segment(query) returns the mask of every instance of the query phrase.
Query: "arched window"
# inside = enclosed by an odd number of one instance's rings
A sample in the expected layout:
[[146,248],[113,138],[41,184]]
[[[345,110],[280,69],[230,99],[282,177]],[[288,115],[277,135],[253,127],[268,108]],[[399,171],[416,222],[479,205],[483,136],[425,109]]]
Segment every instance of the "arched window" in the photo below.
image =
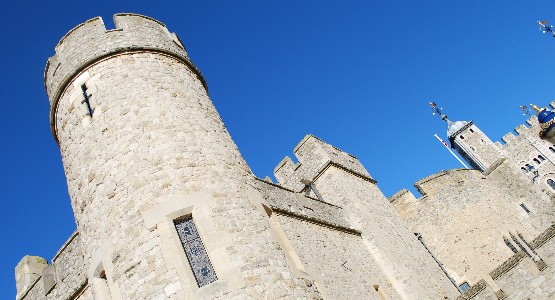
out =
[[537,164],[539,165],[540,163],[540,161],[536,158],[534,158],[533,161]]
[[528,172],[527,168],[523,167],[521,167],[521,169],[524,173],[528,173]]
[[540,162],[546,161],[545,160],[545,158],[541,155],[539,155],[538,158]]
[[549,178],[547,181],[547,183],[550,187],[551,189],[555,190],[555,181],[553,179]]
[[550,149],[552,153],[555,153],[555,148],[551,147],[548,148]]

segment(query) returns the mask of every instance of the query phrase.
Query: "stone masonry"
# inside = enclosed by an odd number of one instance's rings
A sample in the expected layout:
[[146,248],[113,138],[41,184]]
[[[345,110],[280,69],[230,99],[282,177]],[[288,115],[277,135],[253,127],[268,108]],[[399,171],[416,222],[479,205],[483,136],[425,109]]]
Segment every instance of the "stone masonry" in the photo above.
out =
[[[554,295],[555,284],[552,277],[554,229],[553,191],[547,180],[555,173],[555,149],[532,138],[533,125],[505,145],[493,143],[470,121],[450,140],[480,170],[452,170],[432,175],[415,184],[422,196],[419,200],[406,189],[387,199],[376,185],[376,181],[356,157],[308,134],[293,150],[298,163],[287,157],[273,170],[278,183],[254,177],[208,96],[206,81],[189,57],[180,39],[159,21],[136,14],[114,15],[115,30],[106,30],[101,18],[91,19],[69,31],[55,47],[55,55],[48,60],[45,72],[45,86],[50,102],[50,124],[55,140],[59,144],[77,229],[49,263],[39,256],[25,256],[16,267],[17,299],[451,299],[546,299]],[[521,168],[538,160],[539,176]],[[459,286],[465,282],[471,287],[463,294]],[[505,244],[507,239],[516,247],[514,252]]]

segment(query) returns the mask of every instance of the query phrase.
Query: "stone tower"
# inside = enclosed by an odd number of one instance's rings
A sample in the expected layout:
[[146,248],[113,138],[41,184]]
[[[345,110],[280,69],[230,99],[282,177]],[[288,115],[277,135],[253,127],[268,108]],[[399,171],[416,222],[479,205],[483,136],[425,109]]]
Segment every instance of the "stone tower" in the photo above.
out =
[[61,151],[71,202],[77,225],[85,269],[91,291],[96,299],[201,299],[218,297],[233,298],[278,298],[285,295],[310,298],[320,297],[311,280],[293,276],[286,266],[286,257],[273,237],[257,190],[253,188],[255,179],[231,138],[208,96],[204,78],[190,60],[182,42],[159,21],[136,14],[119,14],[114,16],[116,29],[106,30],[101,18],[95,18],[77,26],[64,36],[56,47],[56,54],[48,60],[45,72],[45,84],[51,105],[51,129]]
[[460,121],[452,122],[448,120],[448,131],[447,133],[452,146],[473,168],[484,172],[498,161],[503,155],[501,151],[473,122]]

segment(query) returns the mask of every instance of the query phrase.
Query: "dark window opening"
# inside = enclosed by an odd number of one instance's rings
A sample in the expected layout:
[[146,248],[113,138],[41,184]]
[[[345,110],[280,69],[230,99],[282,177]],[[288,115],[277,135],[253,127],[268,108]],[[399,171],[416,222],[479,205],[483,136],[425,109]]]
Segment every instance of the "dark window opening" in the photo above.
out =
[[513,253],[517,253],[518,251],[514,245],[510,242],[510,240],[505,237],[503,237],[505,243],[510,249]]
[[547,180],[547,183],[552,190],[555,190],[555,182],[554,180],[550,178],[550,179]]
[[520,206],[526,213],[530,213],[530,211],[523,202],[522,204],[521,202]]

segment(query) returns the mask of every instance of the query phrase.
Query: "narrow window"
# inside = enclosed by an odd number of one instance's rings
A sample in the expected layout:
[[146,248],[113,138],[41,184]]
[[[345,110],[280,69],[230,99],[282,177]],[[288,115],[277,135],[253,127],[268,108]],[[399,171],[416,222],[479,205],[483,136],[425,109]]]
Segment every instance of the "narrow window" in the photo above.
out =
[[534,158],[533,160],[538,166],[540,163],[540,161],[536,158]]
[[191,216],[187,218],[179,220],[174,222],[177,232],[196,280],[199,287],[201,287],[217,280],[216,274],[212,266],[209,256],[205,249],[199,234]]
[[461,134],[460,137],[461,139],[465,139],[464,138]]
[[528,171],[525,167],[521,167],[521,169],[524,173],[528,173]]
[[517,245],[527,256],[532,257],[528,251],[523,246],[513,234],[511,233],[510,235],[512,239]]
[[555,190],[555,182],[554,180],[550,178],[550,179],[547,180],[547,183],[552,190]]
[[541,155],[539,155],[538,158],[540,162],[546,161],[545,160],[545,158]]
[[505,237],[503,237],[505,243],[510,249],[513,253],[517,253],[518,251],[510,241],[510,240]]
[[469,282],[463,282],[460,286],[459,284],[459,288],[463,293],[467,291],[470,287],[471,286],[467,283]]
[[468,130],[472,133],[474,133],[474,130],[471,128]]
[[90,103],[90,96],[87,92],[87,88],[86,84],[82,84],[82,86],[81,87],[84,99],[81,103],[83,104],[84,103],[86,104],[89,115],[91,118],[93,115],[93,110]]
[[520,206],[526,213],[530,213],[529,209],[528,209],[524,203],[521,203]]
[[549,147],[549,148],[553,154],[554,152],[555,154],[555,149],[553,147]]

